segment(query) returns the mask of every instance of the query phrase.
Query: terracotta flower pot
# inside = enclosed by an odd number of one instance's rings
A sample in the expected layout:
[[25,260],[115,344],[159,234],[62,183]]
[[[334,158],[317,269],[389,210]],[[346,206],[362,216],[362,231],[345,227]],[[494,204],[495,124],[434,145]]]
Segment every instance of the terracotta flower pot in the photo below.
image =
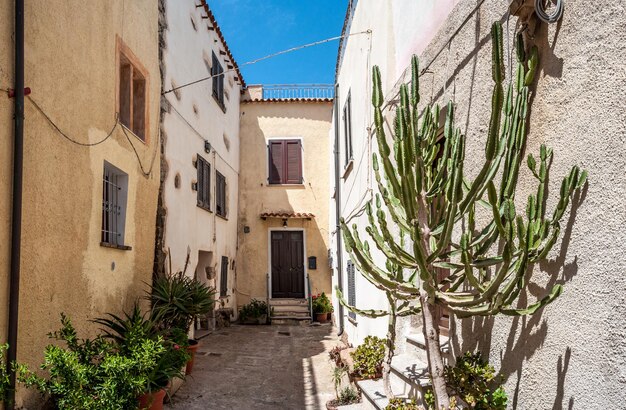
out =
[[328,320],[328,313],[317,313],[315,314],[316,320],[317,322],[322,323],[326,323]]
[[190,339],[189,342],[188,350],[191,355],[191,357],[189,361],[188,361],[186,365],[185,374],[188,375],[192,373],[195,357],[196,352],[199,347],[199,342],[195,340]]
[[163,410],[163,403],[166,392],[165,388],[154,392],[145,393],[138,398],[140,410]]

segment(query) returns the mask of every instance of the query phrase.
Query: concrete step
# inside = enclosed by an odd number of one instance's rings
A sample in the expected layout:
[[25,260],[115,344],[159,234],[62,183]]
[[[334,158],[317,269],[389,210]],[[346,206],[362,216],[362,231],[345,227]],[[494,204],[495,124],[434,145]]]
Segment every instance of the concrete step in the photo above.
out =
[[309,308],[308,304],[300,304],[296,305],[280,305],[272,306],[272,308],[275,314],[277,314],[281,312],[303,312],[307,313],[309,312]]
[[302,299],[298,298],[299,299],[291,298],[281,298],[279,299],[270,299],[269,304],[274,307],[282,305],[288,305],[292,306],[303,305],[308,306],[308,300],[305,298]]
[[309,325],[311,321],[311,317],[309,316],[306,317],[302,316],[273,316],[271,319],[271,325]]
[[[368,403],[375,409],[382,410],[389,404],[389,400],[384,392],[383,379],[379,379],[375,380],[361,380],[356,383],[362,395],[362,403]],[[396,397],[404,398],[408,398],[408,396],[402,393],[405,389],[405,384],[398,380],[391,378],[391,387]]]
[[[431,383],[428,371],[428,367],[427,363],[421,360],[416,353],[412,352],[397,355],[392,359],[391,370],[406,383],[410,385],[411,391],[415,390],[416,393],[420,391],[420,388],[430,386]],[[409,394],[411,398],[417,396],[420,394]]]
[[[425,340],[423,333],[421,331],[407,335],[406,340],[410,343],[422,349],[426,349],[426,345]],[[440,335],[439,341],[440,339],[441,351],[444,353],[450,353],[450,348],[449,337]]]
[[281,310],[279,311],[274,311],[272,315],[271,316],[272,318],[281,317],[305,317],[310,319],[311,317],[309,311],[307,310],[302,311],[302,310],[295,311],[291,310]]

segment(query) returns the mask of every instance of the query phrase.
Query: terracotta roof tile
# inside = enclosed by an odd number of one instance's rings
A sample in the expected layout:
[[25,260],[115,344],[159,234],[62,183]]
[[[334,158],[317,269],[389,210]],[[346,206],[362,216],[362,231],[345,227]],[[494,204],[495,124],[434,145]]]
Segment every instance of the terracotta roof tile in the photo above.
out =
[[293,218],[307,219],[311,219],[315,217],[315,215],[311,213],[301,212],[302,213],[296,212],[292,212],[281,211],[277,212],[267,212],[261,213],[260,217],[263,219],[272,218],[280,218],[284,219]]

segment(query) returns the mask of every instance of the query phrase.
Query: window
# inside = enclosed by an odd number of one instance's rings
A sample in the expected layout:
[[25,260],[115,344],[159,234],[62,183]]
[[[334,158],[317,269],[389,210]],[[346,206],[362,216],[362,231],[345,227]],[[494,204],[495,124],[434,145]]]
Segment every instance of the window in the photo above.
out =
[[214,97],[222,109],[225,112],[224,97],[224,71],[222,66],[220,63],[218,58],[214,52],[212,54],[212,64],[211,68],[212,84],[212,93]]
[[103,175],[103,191],[102,214],[101,239],[101,245],[114,247],[124,249],[130,249],[130,247],[124,245],[124,240],[125,222],[128,191],[128,175],[109,163],[105,161]]
[[228,296],[227,295],[228,270],[228,268],[229,260],[227,256],[222,256],[221,260],[221,264],[220,287],[220,297]]
[[198,155],[197,160],[197,206],[206,210],[210,212],[210,182],[211,168],[209,163],[205,159]]
[[220,172],[216,171],[216,212],[218,216],[226,217],[226,190],[227,188],[226,179]]
[[269,145],[269,184],[303,184],[302,167],[302,145],[300,140],[270,140]]
[[[348,288],[348,303],[351,307],[356,305],[356,300],[355,277],[355,267],[352,261],[348,259],[347,266]],[[353,311],[349,311],[349,317],[354,320],[356,320],[356,315]]]
[[351,93],[349,92],[343,109],[344,129],[345,153],[345,165],[347,166],[353,158],[352,133],[351,110]]
[[118,44],[118,59],[119,63],[118,84],[118,107],[119,121],[127,128],[143,141],[147,141],[147,93],[148,91],[146,70],[142,67],[138,60],[130,50],[119,39]]

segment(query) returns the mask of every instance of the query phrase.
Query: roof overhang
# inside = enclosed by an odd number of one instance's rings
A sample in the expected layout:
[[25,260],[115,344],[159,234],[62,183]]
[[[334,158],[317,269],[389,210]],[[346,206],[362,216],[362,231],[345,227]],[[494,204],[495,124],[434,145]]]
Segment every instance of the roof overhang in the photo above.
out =
[[272,219],[305,219],[310,220],[316,217],[313,213],[299,212],[263,212],[260,216],[261,219],[266,220],[269,218]]

